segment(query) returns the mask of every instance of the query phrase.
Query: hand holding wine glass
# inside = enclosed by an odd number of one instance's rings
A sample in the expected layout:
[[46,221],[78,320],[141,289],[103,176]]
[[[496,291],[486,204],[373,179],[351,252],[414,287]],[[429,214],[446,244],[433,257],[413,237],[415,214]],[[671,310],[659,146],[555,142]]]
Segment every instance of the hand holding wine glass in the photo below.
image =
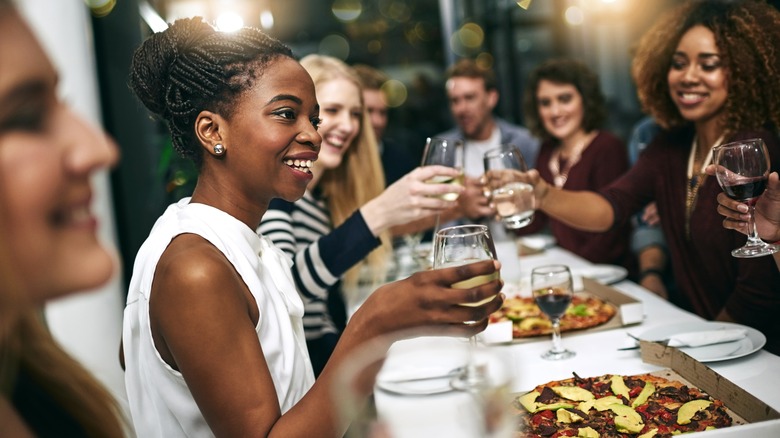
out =
[[765,243],[759,237],[756,229],[754,214],[756,200],[765,190],[770,169],[769,154],[762,139],[752,139],[724,144],[713,149],[713,163],[715,167],[715,174],[721,187],[729,198],[745,203],[749,206],[748,217],[748,240],[745,245],[732,251],[733,257],[748,258],[770,255],[780,251],[780,246]]
[[553,327],[552,348],[541,356],[549,360],[561,360],[573,357],[576,353],[563,348],[561,344],[560,325],[560,319],[565,313],[571,302],[573,293],[573,285],[571,273],[568,267],[564,265],[547,265],[534,268],[531,274],[531,282],[533,294],[537,305],[550,319]]
[[536,205],[533,193],[533,186],[521,180],[520,176],[528,170],[524,159],[517,146],[506,144],[498,148],[487,151],[484,155],[485,182],[487,195],[494,206],[505,227],[509,229],[518,229],[526,226],[532,222]]
[[[441,229],[437,232],[434,238],[434,253],[433,268],[438,269],[463,265],[483,260],[496,259],[496,251],[487,226],[481,225],[460,225]],[[483,379],[480,375],[480,371],[474,362],[469,362],[468,366],[453,380],[453,387],[460,389],[467,389],[478,386]],[[498,270],[488,275],[482,275],[452,284],[452,288],[469,289],[501,278]],[[479,306],[491,301],[494,297],[489,297],[478,302],[470,303],[462,303],[463,306]],[[476,339],[473,335],[469,340],[472,347],[476,346]]]

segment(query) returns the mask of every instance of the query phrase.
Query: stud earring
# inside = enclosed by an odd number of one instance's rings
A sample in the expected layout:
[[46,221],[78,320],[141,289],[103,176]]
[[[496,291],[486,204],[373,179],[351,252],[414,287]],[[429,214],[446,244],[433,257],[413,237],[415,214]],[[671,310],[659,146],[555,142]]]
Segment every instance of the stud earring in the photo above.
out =
[[219,144],[214,145],[213,150],[216,155],[219,156],[223,155],[225,152],[226,151],[223,145],[218,143]]

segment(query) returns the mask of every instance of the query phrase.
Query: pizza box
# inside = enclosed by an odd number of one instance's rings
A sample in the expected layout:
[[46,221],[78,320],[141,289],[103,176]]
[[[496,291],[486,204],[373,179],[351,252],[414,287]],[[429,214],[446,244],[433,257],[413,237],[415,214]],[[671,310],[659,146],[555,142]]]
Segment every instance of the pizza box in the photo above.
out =
[[[579,330],[565,332],[567,337],[573,335],[590,333],[595,331],[608,330],[639,323],[643,321],[644,317],[642,302],[608,285],[603,284],[586,277],[579,277],[580,284],[575,285],[576,293],[585,293],[594,295],[615,306],[617,310],[616,315],[607,322],[598,326]],[[483,342],[492,344],[513,342],[518,343],[537,341],[542,338],[547,340],[549,335],[512,339],[512,326],[510,321],[489,324],[485,331],[478,335]]]
[[[640,341],[641,359],[646,363],[665,367],[664,370],[652,373],[661,376],[681,381],[689,386],[696,387],[713,397],[720,400],[725,404],[734,420],[734,425],[753,423],[780,419],[780,413],[732,382],[702,363],[676,348],[646,341]],[[720,430],[731,430],[728,428]]]

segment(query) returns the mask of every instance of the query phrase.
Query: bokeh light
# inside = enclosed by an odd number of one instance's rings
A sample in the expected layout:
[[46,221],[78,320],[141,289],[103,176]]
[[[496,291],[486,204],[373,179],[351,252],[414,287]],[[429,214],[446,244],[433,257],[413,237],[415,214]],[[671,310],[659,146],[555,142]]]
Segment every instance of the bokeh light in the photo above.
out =
[[344,36],[337,34],[331,34],[321,39],[319,46],[319,53],[332,56],[345,61],[349,55],[350,51],[349,43]]
[[242,17],[238,13],[231,11],[224,11],[218,16],[215,21],[216,27],[219,31],[226,32],[232,32],[236,31],[240,29],[244,26],[244,22]]
[[567,23],[571,25],[582,25],[584,21],[584,15],[583,11],[580,7],[576,6],[572,6],[567,8],[564,14],[564,17]]
[[482,52],[476,57],[475,61],[480,68],[487,69],[492,69],[494,64],[494,57],[490,53],[486,52]]
[[384,94],[387,100],[387,105],[390,107],[395,108],[402,105],[407,101],[408,93],[406,86],[401,82],[391,78],[382,85],[381,90]]
[[338,19],[344,22],[350,22],[359,18],[362,12],[362,5],[360,0],[335,0],[332,6],[332,14]]
[[267,10],[260,13],[260,20],[261,26],[265,29],[269,29],[273,28],[274,24],[274,19],[273,14],[269,11]]

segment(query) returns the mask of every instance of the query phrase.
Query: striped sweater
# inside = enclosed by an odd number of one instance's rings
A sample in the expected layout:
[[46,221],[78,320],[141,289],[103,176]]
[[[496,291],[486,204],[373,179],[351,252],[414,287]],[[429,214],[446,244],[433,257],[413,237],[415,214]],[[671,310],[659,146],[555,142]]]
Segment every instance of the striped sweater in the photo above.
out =
[[380,244],[380,240],[372,234],[359,211],[354,212],[343,224],[334,229],[329,216],[326,200],[307,190],[301,199],[293,203],[278,199],[272,201],[257,230],[259,234],[266,236],[276,245],[293,259],[293,277],[304,304],[305,312],[303,322],[307,340],[317,339],[327,333],[339,333],[338,323],[328,310],[327,300],[335,298],[337,302],[341,300],[340,279],[345,272],[365,257]]

